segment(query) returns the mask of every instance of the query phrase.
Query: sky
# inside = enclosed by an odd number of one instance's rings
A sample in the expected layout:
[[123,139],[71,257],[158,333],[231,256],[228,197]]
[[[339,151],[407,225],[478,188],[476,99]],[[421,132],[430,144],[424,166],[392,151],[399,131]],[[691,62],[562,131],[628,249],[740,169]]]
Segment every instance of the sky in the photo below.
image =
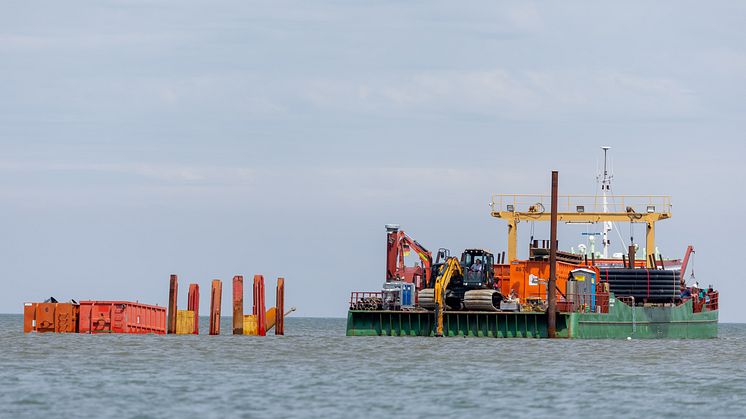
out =
[[[297,316],[346,316],[350,291],[379,290],[385,274],[385,223],[396,223],[430,250],[482,247],[498,252],[506,250],[506,223],[490,217],[488,204],[494,193],[550,193],[550,170],[559,170],[561,194],[594,194],[602,144],[611,146],[615,193],[672,195],[674,217],[657,225],[657,244],[665,257],[680,258],[689,244],[696,246],[694,266],[697,280],[721,290],[721,322],[746,322],[739,258],[744,236],[744,161],[746,122],[746,3],[736,1],[584,2],[316,1],[106,1],[83,1],[6,3],[0,16],[0,265],[0,313],[21,313],[24,301],[83,299],[131,300],[166,305],[169,274],[179,274],[182,308],[189,282],[202,286],[202,314],[208,313],[210,280],[224,280],[223,313],[230,314],[230,281],[233,275],[265,275],[270,305],[276,277],[286,277],[286,305],[298,307]],[[566,249],[582,241],[578,229],[560,225],[560,246]],[[519,248],[526,249],[529,227],[519,225]],[[548,226],[536,225],[535,237],[548,239]],[[635,242],[644,243],[644,229],[632,229]],[[630,237],[630,226],[618,226],[622,237]]]

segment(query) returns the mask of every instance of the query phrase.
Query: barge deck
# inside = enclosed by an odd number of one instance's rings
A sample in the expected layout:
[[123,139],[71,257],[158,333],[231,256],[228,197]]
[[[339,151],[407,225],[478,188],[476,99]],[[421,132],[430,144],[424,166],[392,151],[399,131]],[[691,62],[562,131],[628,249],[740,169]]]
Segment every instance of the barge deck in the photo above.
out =
[[[608,313],[561,312],[557,314],[556,327],[556,338],[600,339],[693,338],[716,338],[718,331],[718,310],[701,307],[701,312],[694,312],[691,299],[677,306],[653,307],[631,306],[613,297],[609,298]],[[444,316],[444,336],[486,337],[501,338],[547,338],[547,314],[543,312],[501,312],[445,311]],[[349,310],[347,321],[347,336],[435,336],[435,315],[433,311],[420,310],[406,311],[372,310]]]

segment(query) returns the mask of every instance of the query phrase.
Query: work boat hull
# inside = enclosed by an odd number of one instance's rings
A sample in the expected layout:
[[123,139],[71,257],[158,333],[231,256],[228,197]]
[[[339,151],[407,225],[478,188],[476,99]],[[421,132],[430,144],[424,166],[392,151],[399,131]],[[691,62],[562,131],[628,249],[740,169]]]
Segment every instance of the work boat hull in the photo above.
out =
[[[617,300],[613,296],[609,299],[608,313],[559,312],[556,323],[557,337],[585,339],[650,339],[654,338],[693,339],[716,338],[718,334],[718,310],[705,310],[694,314],[691,300],[677,306],[651,307],[634,307]],[[444,336],[461,336],[507,338],[547,338],[547,314],[539,312],[501,312],[445,311],[444,316]],[[347,336],[435,336],[435,316],[433,311],[349,310],[347,322]]]

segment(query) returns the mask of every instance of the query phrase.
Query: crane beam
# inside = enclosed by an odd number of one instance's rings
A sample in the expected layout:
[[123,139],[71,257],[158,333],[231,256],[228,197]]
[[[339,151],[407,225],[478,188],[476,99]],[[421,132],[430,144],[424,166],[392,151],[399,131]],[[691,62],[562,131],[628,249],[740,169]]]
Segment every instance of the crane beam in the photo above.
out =
[[[671,218],[670,212],[652,212],[640,213],[634,212],[558,212],[557,217],[558,222],[573,223],[595,223],[608,221],[618,222],[646,223],[646,263],[648,268],[652,268],[650,255],[655,253],[655,222]],[[517,224],[522,221],[551,221],[551,213],[524,211],[492,211],[491,216],[506,220],[508,225],[508,263],[517,259]]]

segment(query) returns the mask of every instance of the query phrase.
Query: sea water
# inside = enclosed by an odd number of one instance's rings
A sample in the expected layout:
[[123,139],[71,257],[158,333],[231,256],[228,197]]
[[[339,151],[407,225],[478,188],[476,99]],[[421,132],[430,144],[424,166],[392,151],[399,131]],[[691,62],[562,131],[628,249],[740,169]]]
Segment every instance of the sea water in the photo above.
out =
[[230,318],[223,318],[222,336],[206,335],[207,318],[201,318],[202,335],[125,335],[23,334],[21,315],[0,315],[0,417],[115,417],[119,418],[286,417],[350,418],[361,417],[697,417],[746,416],[746,324],[720,324],[719,339],[695,340],[572,340],[406,337],[345,337],[345,319],[286,318],[286,336],[231,336]]

